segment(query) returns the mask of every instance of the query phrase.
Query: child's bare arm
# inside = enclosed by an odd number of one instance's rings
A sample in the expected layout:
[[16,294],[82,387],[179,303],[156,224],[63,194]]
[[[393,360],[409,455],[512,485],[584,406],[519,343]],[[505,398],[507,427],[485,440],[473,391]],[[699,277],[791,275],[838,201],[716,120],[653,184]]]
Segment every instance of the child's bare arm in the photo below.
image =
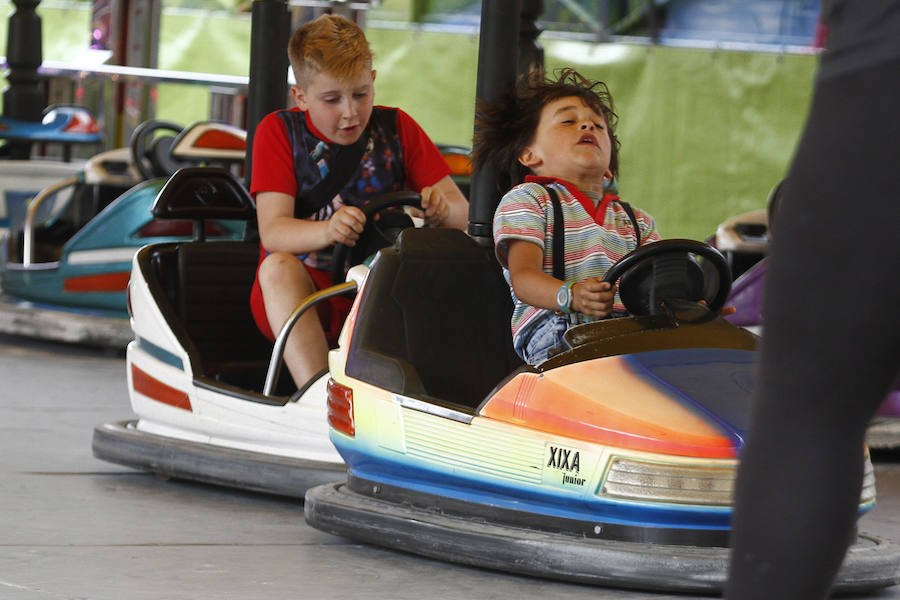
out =
[[259,230],[263,246],[270,252],[280,251],[295,254],[303,254],[327,247],[339,241],[353,247],[365,225],[365,218],[361,210],[355,207],[346,206],[339,209],[328,221],[312,221],[293,218],[294,198],[287,194],[276,192],[261,192],[256,195]]
[[517,297],[522,301],[535,307],[556,310],[556,294],[562,282],[544,273],[542,269],[543,251],[537,244],[522,240],[510,240],[508,244],[507,263],[510,275],[510,281]]
[[[512,286],[518,298],[526,303],[539,308],[557,310],[556,295],[561,285],[565,283],[547,274],[542,270],[543,250],[536,244],[522,240],[513,240],[508,243],[507,261]],[[595,317],[606,317],[611,314],[615,292],[615,287],[599,278],[590,278],[577,283],[573,287],[572,311]]]
[[426,224],[433,227],[444,227],[465,230],[468,224],[468,202],[452,179],[449,175],[444,177],[433,185],[425,187],[420,191]]

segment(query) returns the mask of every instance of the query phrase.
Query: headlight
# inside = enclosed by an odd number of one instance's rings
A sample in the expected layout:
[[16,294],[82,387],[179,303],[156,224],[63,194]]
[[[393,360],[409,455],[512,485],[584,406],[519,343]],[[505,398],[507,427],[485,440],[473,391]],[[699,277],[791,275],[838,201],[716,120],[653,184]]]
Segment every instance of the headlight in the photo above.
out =
[[736,470],[736,466],[694,465],[683,465],[660,463],[613,457],[604,482],[600,491],[601,495],[629,500],[660,503],[670,503],[715,506],[730,506],[732,502]]
[[[674,465],[614,457],[599,494],[611,497],[637,501],[718,506],[732,505],[736,467]],[[865,468],[860,500],[863,505],[874,502],[876,498],[874,468],[868,456],[865,461]]]

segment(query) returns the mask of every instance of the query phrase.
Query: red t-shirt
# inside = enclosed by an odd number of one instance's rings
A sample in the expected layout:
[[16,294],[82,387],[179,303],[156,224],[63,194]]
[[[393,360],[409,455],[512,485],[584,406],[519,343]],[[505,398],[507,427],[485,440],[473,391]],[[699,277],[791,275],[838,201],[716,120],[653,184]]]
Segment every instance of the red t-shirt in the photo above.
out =
[[[271,113],[261,121],[254,132],[252,161],[253,167],[250,192],[254,197],[258,192],[273,191],[295,196],[297,189],[293,153],[284,123],[275,113]],[[449,168],[435,145],[420,126],[407,114],[397,108],[397,127],[404,153],[404,163],[407,187],[417,192],[424,187],[432,185],[450,173]],[[318,132],[307,115],[306,122],[308,128],[323,141],[330,142],[325,136]],[[297,107],[291,111],[301,112]],[[375,106],[376,110],[385,107]]]
[[[277,111],[266,116],[256,128],[253,141],[253,163],[250,192],[255,197],[258,192],[280,192],[296,198],[298,188],[297,169],[294,163],[295,150],[292,146],[285,122]],[[432,185],[451,173],[439,150],[416,122],[401,110],[375,106],[374,110],[382,112],[396,110],[396,131],[402,151],[403,168],[398,170],[395,163],[391,170],[394,175],[401,172],[407,187],[417,192],[424,187]],[[337,297],[330,299],[317,309],[331,346],[350,308],[350,302],[345,298]],[[251,309],[255,320],[262,333],[271,340],[275,338],[267,320],[258,276],[254,283],[251,295]],[[316,262],[315,252],[305,258],[304,264],[318,287],[328,284],[328,273],[310,265],[310,261]],[[331,142],[315,128],[308,116],[304,114],[306,128],[314,137],[327,144]],[[306,169],[316,167],[310,157],[310,164],[301,165]],[[261,245],[260,263],[267,254]],[[308,156],[303,151],[298,156]],[[300,112],[297,107],[292,112]],[[367,191],[362,196],[370,196]]]

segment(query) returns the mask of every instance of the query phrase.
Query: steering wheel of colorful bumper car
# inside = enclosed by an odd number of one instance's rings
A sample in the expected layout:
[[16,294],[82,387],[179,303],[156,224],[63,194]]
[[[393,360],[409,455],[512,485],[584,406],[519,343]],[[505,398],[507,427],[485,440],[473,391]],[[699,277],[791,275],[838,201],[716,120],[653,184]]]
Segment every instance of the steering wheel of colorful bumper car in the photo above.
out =
[[[176,136],[183,129],[180,125],[168,121],[151,120],[140,123],[133,131],[130,142],[131,157],[136,169],[144,180],[162,177],[169,177],[177,170],[190,164],[185,162],[175,160],[172,156],[171,152]],[[158,131],[168,131],[176,135],[168,135],[154,136]]]
[[[698,241],[683,239],[670,239],[644,245],[625,256],[611,267],[603,280],[613,283],[619,280],[619,295],[627,311],[633,316],[647,316],[674,312],[682,322],[703,322],[716,317],[728,298],[731,287],[731,274],[725,256],[712,246]],[[703,269],[691,256],[702,257],[712,268]],[[707,306],[699,311],[702,302]]]
[[381,249],[393,245],[402,230],[416,226],[411,217],[403,211],[389,209],[407,206],[421,209],[421,196],[417,193],[406,191],[388,193],[377,197],[360,208],[366,217],[366,223],[363,233],[352,248],[340,242],[335,244],[332,255],[332,283],[336,285],[345,281],[345,269],[361,263]]

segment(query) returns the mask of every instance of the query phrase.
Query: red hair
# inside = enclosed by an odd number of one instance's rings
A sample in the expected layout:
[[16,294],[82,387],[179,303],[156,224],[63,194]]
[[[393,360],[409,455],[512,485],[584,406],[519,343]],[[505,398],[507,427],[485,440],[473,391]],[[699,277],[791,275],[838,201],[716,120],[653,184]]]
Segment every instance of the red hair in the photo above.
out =
[[371,70],[373,55],[363,31],[357,24],[339,15],[325,14],[307,23],[295,31],[288,44],[288,56],[298,85],[303,89],[315,73],[326,72],[341,81],[352,79],[367,70]]

